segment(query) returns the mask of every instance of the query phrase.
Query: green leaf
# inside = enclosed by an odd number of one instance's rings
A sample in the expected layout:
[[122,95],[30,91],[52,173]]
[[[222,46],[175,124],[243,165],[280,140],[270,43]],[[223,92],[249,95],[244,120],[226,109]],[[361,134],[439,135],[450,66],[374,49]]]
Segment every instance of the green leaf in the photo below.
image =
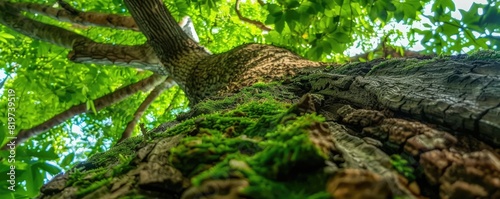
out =
[[97,111],[94,104],[93,100],[88,100],[87,102],[90,107],[90,108],[95,115],[97,115]]
[[297,0],[287,0],[286,3],[286,7],[290,9],[293,8],[299,7],[300,6],[300,2]]
[[481,48],[484,49],[488,49],[488,47],[487,43],[489,40],[485,38],[480,38],[476,39],[476,45]]
[[336,2],[332,1],[324,1],[322,2],[326,4],[326,9],[329,10],[335,9],[336,5],[339,5],[334,3]]
[[455,4],[453,0],[441,0],[439,1],[444,8],[447,8],[451,10],[449,11],[455,11],[456,9]]
[[10,39],[14,39],[16,38],[12,35],[4,32],[0,32],[0,38]]
[[55,160],[59,158],[59,157],[55,152],[54,148],[53,147],[49,147],[46,151],[30,150],[27,151],[27,155],[34,157],[36,157],[43,160]]
[[300,16],[298,12],[295,10],[290,10],[284,13],[284,14],[286,21],[287,24],[291,30],[294,30],[295,28],[295,24],[300,20]]
[[422,32],[424,35],[423,39],[421,41],[422,44],[424,44],[428,42],[429,42],[429,41],[432,37],[433,36],[431,31],[422,31]]
[[386,10],[380,9],[380,12],[378,13],[379,17],[382,21],[386,22],[388,21],[387,17],[388,19],[388,14]]
[[53,165],[46,162],[38,162],[34,164],[38,165],[36,166],[43,170],[51,174],[51,175],[55,175],[61,172],[61,169]]
[[65,156],[63,160],[62,160],[60,165],[63,167],[69,166],[72,162],[75,156],[75,153],[69,153],[69,154]]
[[369,16],[372,21],[374,21],[378,18],[379,12],[379,10],[377,6],[372,6],[370,11]]
[[334,38],[336,38],[336,40],[340,42],[349,43],[351,39],[351,36],[349,35],[345,32],[342,32],[338,31],[340,32],[335,32],[333,35]]
[[392,11],[390,12],[396,11],[396,7],[392,2],[388,1],[385,5],[386,12],[387,11]]
[[345,45],[343,45],[337,42],[337,40],[333,40],[330,45],[332,49],[333,52],[336,53],[340,53],[344,52],[346,48],[345,49]]
[[459,33],[459,28],[456,26],[455,26],[445,23],[444,25],[443,23],[442,29],[442,33],[449,36],[451,35],[455,35],[455,34]]
[[[344,0],[335,0],[335,3],[340,6],[342,6],[344,2]],[[329,0],[327,0],[327,1],[328,1]]]
[[322,50],[321,54],[328,54],[332,52],[332,49],[331,42],[326,40],[322,40],[324,41],[321,41],[320,45]]
[[398,12],[397,10],[394,14],[394,16],[397,22],[399,22],[403,20],[404,18],[404,12],[398,10]]
[[279,12],[282,12],[282,10],[280,6],[275,4],[266,4],[267,8],[267,9],[271,15],[273,15]]
[[275,28],[278,33],[282,33],[285,26],[285,20],[284,18],[280,16],[279,18],[276,18],[275,24]]
[[312,59],[315,60],[319,59],[319,58],[321,54],[321,49],[317,47],[312,47],[307,51],[306,55]]

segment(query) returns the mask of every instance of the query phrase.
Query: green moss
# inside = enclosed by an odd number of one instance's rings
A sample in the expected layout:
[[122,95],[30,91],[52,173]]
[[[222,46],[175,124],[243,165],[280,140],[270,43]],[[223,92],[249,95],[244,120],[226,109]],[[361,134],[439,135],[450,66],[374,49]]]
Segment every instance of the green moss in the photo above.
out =
[[499,51],[489,50],[486,50],[482,51],[478,51],[471,54],[466,58],[469,60],[499,60],[500,58],[500,53]]
[[229,117],[221,115],[208,115],[206,116],[201,116],[199,119],[200,121],[198,125],[199,128],[211,128],[212,130],[216,130],[220,132],[225,132],[229,131],[228,128],[233,127],[233,131],[236,136],[241,134],[246,128],[254,124],[255,122],[256,121],[249,118],[243,117]]
[[[109,153],[117,154],[115,158],[116,158],[119,163],[114,162],[112,163],[107,161],[105,162],[97,162],[102,166],[97,168],[88,170],[84,170],[77,168],[73,169],[68,173],[68,177],[67,186],[71,186],[78,187],[79,191],[77,192],[77,196],[80,197],[92,192],[101,187],[109,184],[114,176],[118,176],[133,169],[134,167],[130,165],[132,161],[134,153],[130,153],[130,151],[128,151],[130,155],[124,155],[128,152],[125,149],[126,144],[138,144],[142,139],[133,138],[123,142],[120,146],[120,150],[117,150],[118,146],[107,152],[102,154],[103,157],[97,157],[100,158],[110,158]],[[131,148],[135,150],[135,147]],[[119,152],[125,152],[122,154]]]
[[331,71],[342,74],[345,72],[357,67],[364,65],[363,63],[355,62],[351,62],[353,63],[348,63],[343,65],[339,67],[327,67],[326,71]]
[[258,118],[265,115],[273,115],[285,112],[289,106],[290,105],[282,103],[274,100],[261,100],[257,101],[251,101],[247,103],[241,105],[236,108],[232,111],[227,114],[230,115],[235,115],[236,113],[240,114],[243,113],[245,117],[254,118]]
[[283,124],[278,125],[276,131],[270,132],[265,136],[266,140],[261,142],[261,146],[266,149],[253,156],[249,163],[256,171],[262,175],[272,179],[278,179],[283,178],[296,171],[304,171],[316,168],[320,165],[324,164],[324,160],[327,158],[309,139],[308,129],[316,122],[322,122],[325,120],[321,117],[313,114],[309,114],[297,118],[294,120],[287,121]]
[[86,195],[87,194],[92,192],[104,186],[105,186],[109,185],[112,180],[112,178],[107,178],[93,183],[89,186],[84,188],[80,188],[77,193],[76,192],[77,197],[81,197]]
[[181,133],[191,132],[192,131],[196,129],[195,121],[195,117],[191,119],[187,120],[177,125],[172,128],[168,129],[166,132],[154,134],[152,137],[154,138],[159,137],[167,137],[177,135]]
[[179,124],[163,133],[153,135],[154,137],[165,136],[171,136],[183,133],[194,132],[201,128],[210,128],[225,133],[229,128],[234,127],[234,136],[238,136],[245,132],[247,133],[251,132],[245,130],[251,127],[255,128],[261,117],[266,117],[273,116],[279,113],[285,112],[290,105],[276,101],[272,93],[277,86],[277,83],[257,83],[250,87],[245,88],[237,94],[229,96],[221,100],[208,100],[197,105],[193,109],[195,117],[187,120]]
[[372,67],[372,69],[366,74],[368,75],[372,74],[374,71],[379,70],[386,67],[393,66],[393,65],[401,63],[403,61],[400,59],[390,59],[385,61],[384,61]]
[[245,195],[249,195],[253,198],[272,199],[330,199],[331,195],[325,191],[326,178],[324,176],[320,171],[315,174],[300,175],[294,175],[294,177],[285,181],[276,181],[267,179],[257,175],[253,175],[253,176],[249,178],[250,186],[246,188],[243,192]]
[[[326,180],[317,178],[316,172],[322,172],[326,155],[311,142],[309,132],[312,126],[320,122],[324,122],[324,118],[313,114],[300,113],[296,106],[274,100],[284,96],[273,96],[276,88],[273,84],[258,83],[251,87],[242,89],[239,93],[218,101],[209,100],[198,105],[194,109],[203,109],[203,113],[185,121],[166,131],[160,136],[170,136],[180,134],[186,135],[177,146],[170,150],[169,162],[186,176],[191,178],[194,185],[199,185],[206,180],[234,178],[235,176],[249,180],[249,186],[243,192],[253,198],[326,198],[330,196],[324,192]],[[296,173],[304,173],[298,177]]]
[[413,59],[390,59],[379,64],[373,67],[368,73],[368,75],[369,75],[378,70],[389,67],[401,68],[404,70],[409,70],[421,67],[446,58],[442,58],[436,57],[435,58],[426,60],[422,60],[411,58]]
[[399,155],[392,155],[391,157],[391,161],[390,161],[394,169],[399,173],[404,176],[410,181],[414,181],[416,179],[415,174],[414,168],[410,165],[408,161]]
[[142,136],[138,136],[136,137],[132,137],[128,139],[127,139],[113,147],[109,150],[105,152],[96,154],[89,158],[88,162],[90,162],[94,165],[98,167],[104,167],[110,165],[119,161],[119,154],[120,154],[124,156],[131,156],[135,154],[135,148],[143,141],[143,137]]
[[223,112],[226,110],[235,108],[235,106],[246,103],[250,101],[269,100],[278,97],[273,95],[278,87],[278,83],[266,83],[258,82],[250,87],[246,87],[242,89],[239,93],[232,95],[227,96],[222,99],[214,100],[207,100],[194,106],[193,109],[196,113],[195,115],[216,113],[219,112]]
[[435,58],[426,60],[410,59],[407,60],[407,61],[404,65],[403,69],[405,70],[409,70],[421,67],[437,61],[446,58],[442,58],[436,57]]
[[278,123],[280,122],[281,118],[283,118],[284,114],[276,114],[278,115],[267,116],[263,116],[254,124],[245,129],[246,130],[242,133],[250,137],[263,137],[268,133],[266,132],[272,131],[277,128]]
[[239,154],[253,154],[257,151],[261,150],[256,142],[248,139],[248,140],[237,138],[225,138],[220,134],[218,135],[204,135],[201,137],[190,137],[183,139],[179,145],[171,150],[170,161],[175,167],[185,174],[191,177],[193,173],[197,173],[200,169],[212,164],[214,164],[225,159],[227,155],[232,154],[234,155]]
[[134,168],[131,164],[132,161],[134,156],[131,155],[127,156],[120,154],[119,155],[119,159],[120,163],[112,168],[112,176],[118,176],[129,171]]
[[100,167],[98,168],[84,171],[80,171],[80,169],[76,169],[72,170],[69,174],[69,178],[67,182],[67,185],[74,186],[87,186],[93,182],[94,181],[99,180],[106,177],[104,176],[110,171],[105,167]]
[[[203,181],[211,179],[227,179],[233,176],[245,177],[250,183],[243,193],[255,198],[327,198],[328,194],[323,191],[326,183],[326,179],[317,180],[322,177],[321,173],[323,164],[327,157],[310,141],[308,131],[315,122],[323,122],[324,118],[311,113],[298,117],[287,112],[265,117],[270,119],[266,120],[261,119],[256,124],[270,121],[277,122],[277,127],[267,129],[263,134],[261,142],[252,141],[239,138],[226,138],[222,136],[209,136],[185,138],[182,145],[173,150],[174,164],[177,168],[197,171],[192,178],[193,184],[200,185]],[[189,165],[200,165],[205,168],[207,164],[214,164],[214,166],[201,172]],[[252,150],[252,153],[242,153],[246,150]],[[297,173],[305,174],[297,177]],[[252,128],[262,130],[266,128]],[[220,147],[221,144],[228,147]]]
[[254,83],[251,87],[261,89],[269,89],[275,86],[277,86],[280,84],[277,82],[266,83],[264,82],[256,82],[258,83]]

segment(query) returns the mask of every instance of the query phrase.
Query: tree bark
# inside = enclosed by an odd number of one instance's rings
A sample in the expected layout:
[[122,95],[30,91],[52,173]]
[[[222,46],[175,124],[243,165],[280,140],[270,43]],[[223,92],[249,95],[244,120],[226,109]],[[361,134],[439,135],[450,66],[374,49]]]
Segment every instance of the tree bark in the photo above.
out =
[[[138,26],[148,39],[148,49],[154,51],[160,66],[157,73],[171,77],[190,98],[192,110],[173,122],[165,124],[141,137],[130,138],[113,147],[110,151],[92,156],[88,161],[77,165],[75,169],[58,176],[42,188],[40,198],[110,198],[133,197],[158,198],[355,198],[500,198],[500,180],[499,149],[500,143],[500,56],[493,52],[481,52],[469,57],[464,56],[427,59],[396,59],[344,65],[321,69],[329,64],[309,61],[284,49],[268,45],[250,44],[239,46],[223,54],[211,55],[185,34],[159,0],[124,0]],[[72,47],[80,37],[73,35],[76,39],[57,38],[56,43]],[[50,37],[43,33],[40,39]],[[15,20],[3,19],[2,23]],[[17,13],[2,16],[13,17]]]
[[[80,172],[71,171],[58,176],[42,188],[40,198],[84,197],[89,198],[117,198],[127,196],[141,196],[147,198],[317,198],[426,198],[496,198],[500,196],[499,134],[500,130],[500,83],[499,56],[493,52],[481,52],[474,55],[423,59],[396,59],[348,64],[340,67],[299,71],[293,76],[288,76],[280,83],[258,83],[235,92],[218,94],[194,106],[190,112],[181,116],[175,121],[160,126],[143,137],[129,138],[105,153],[96,155],[76,166]],[[270,56],[253,63],[259,66],[280,65]],[[260,57],[257,53],[244,55],[248,61]],[[296,59],[295,65],[306,67],[311,64]],[[227,66],[233,63],[224,59]],[[230,52],[240,54],[239,49]],[[117,153],[126,158],[119,158]]]

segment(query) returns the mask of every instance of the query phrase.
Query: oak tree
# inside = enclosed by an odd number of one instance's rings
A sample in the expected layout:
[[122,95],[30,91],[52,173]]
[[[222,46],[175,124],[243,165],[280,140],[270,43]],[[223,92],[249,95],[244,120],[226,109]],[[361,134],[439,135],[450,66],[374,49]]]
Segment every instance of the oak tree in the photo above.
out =
[[[58,1],[58,7],[46,4],[0,1],[0,22],[8,29],[16,31],[34,39],[69,49],[68,60],[77,63],[124,66],[135,69],[104,69],[91,65],[73,65],[39,56],[35,62],[20,61],[30,54],[53,54],[52,50],[3,48],[7,52],[6,71],[12,78],[8,85],[16,94],[20,116],[17,143],[65,122],[76,114],[88,112],[85,116],[106,122],[108,112],[125,117],[129,124],[113,123],[122,133],[103,128],[89,120],[80,123],[97,128],[96,138],[102,133],[112,140],[121,142],[108,151],[77,165],[41,189],[42,197],[121,197],[125,196],[197,198],[208,195],[215,196],[263,198],[295,197],[328,198],[365,198],[375,190],[379,198],[428,196],[455,197],[489,197],[498,195],[498,174],[499,116],[498,75],[498,54],[494,52],[480,52],[472,56],[432,57],[421,56],[411,59],[381,60],[343,65],[309,60],[333,60],[333,52],[341,52],[357,37],[368,36],[356,33],[373,29],[375,25],[362,23],[368,21],[384,23],[392,19],[411,23],[425,2],[363,1],[356,2],[332,1],[300,1],[256,2],[268,12],[266,23],[243,17],[240,6],[242,2],[236,1],[234,12],[239,19],[258,30],[268,32],[266,39],[276,41],[294,38],[294,45],[286,49],[272,45],[250,43],[215,51],[204,47],[187,24],[192,23],[188,17],[179,25],[169,10],[158,0],[126,0],[124,5],[112,2],[123,14],[125,5],[131,16],[81,11],[69,3]],[[498,49],[498,26],[493,18],[499,14],[494,9],[498,2],[490,2],[482,7],[485,13],[473,23],[466,24],[445,17],[455,6],[450,0],[432,4],[436,16],[429,16],[442,30],[413,30],[424,35],[422,43],[427,44],[432,40],[434,53],[460,51],[465,46]],[[171,114],[183,109],[189,100],[191,111],[151,131],[162,119],[143,125],[136,125],[155,98],[171,87],[169,98],[175,99],[172,105],[156,105]],[[49,160],[57,159],[58,144],[68,141],[53,135],[38,138],[44,143],[31,142],[18,156],[29,156],[36,149],[44,152],[33,155]],[[137,40],[118,43],[99,33],[93,38],[85,36],[86,26],[97,26],[136,31]],[[26,180],[29,196],[39,187],[41,171],[57,173],[58,169],[45,162],[21,163],[16,165],[39,179]],[[119,112],[123,102],[108,109],[104,108],[136,94],[140,90],[150,93],[138,97],[127,115]],[[43,87],[36,93],[14,89],[16,85]],[[212,9],[218,7],[214,1],[197,1],[192,3]],[[58,111],[35,108],[54,101]],[[134,128],[142,129],[143,136],[128,139]],[[175,1],[178,15],[185,15],[181,1]],[[482,174],[459,170],[464,168],[485,170]],[[382,56],[396,55],[382,46]],[[56,26],[47,17],[68,23]],[[33,124],[35,120],[37,113],[47,119]],[[60,161],[68,167],[74,156]],[[472,31],[483,32],[480,38],[472,37]],[[30,110],[38,110],[34,117],[25,114]],[[361,184],[368,184],[366,189],[353,189]],[[125,73],[122,78],[113,77],[113,73]],[[224,46],[224,39],[218,39],[216,45]],[[74,78],[79,80],[63,83],[65,78]],[[11,38],[10,33],[3,33],[4,40]],[[12,54],[17,50],[26,50],[24,54]],[[100,138],[96,145],[103,145],[105,140]],[[211,28],[214,32],[225,31],[221,28]],[[490,176],[490,181],[475,181]],[[485,24],[484,31],[474,27]],[[56,47],[58,55],[66,51]],[[101,89],[112,91],[105,94]]]

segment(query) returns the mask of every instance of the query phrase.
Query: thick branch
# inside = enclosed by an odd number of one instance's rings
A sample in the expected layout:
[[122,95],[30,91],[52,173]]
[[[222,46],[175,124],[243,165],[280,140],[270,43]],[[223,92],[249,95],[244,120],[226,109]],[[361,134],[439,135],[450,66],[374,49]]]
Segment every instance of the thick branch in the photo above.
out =
[[[240,10],[239,5],[240,7],[240,0],[236,0],[235,9],[236,14],[237,14],[239,19],[243,21],[251,24],[254,25],[260,29],[264,31],[269,31],[273,30],[271,28],[266,26],[261,22],[244,17],[241,13]],[[262,3],[264,2],[260,2],[258,3]]]
[[196,42],[189,38],[189,36],[180,28],[178,24],[163,4],[161,0],[125,0],[127,7],[137,23],[140,29],[147,38],[149,43],[153,48],[157,55],[164,64],[172,61],[170,60],[177,58],[190,49],[201,48]]
[[[106,95],[94,100],[95,109],[100,110],[115,103],[119,102],[134,94],[140,90],[148,90],[154,87],[165,80],[165,76],[153,75],[136,83],[126,86]],[[76,115],[87,112],[87,107],[85,102],[74,106],[63,112],[40,124],[30,129],[22,130],[17,134],[16,144],[19,144],[25,141],[31,137],[41,133],[50,129],[55,126],[60,124]],[[5,149],[5,146],[2,148]]]
[[114,14],[109,14],[90,12],[80,12],[73,8],[68,4],[61,1],[60,0],[60,4],[64,9],[55,8],[49,5],[46,5],[34,3],[12,3],[13,6],[19,9],[35,14],[39,14],[47,16],[63,22],[67,22],[89,26],[95,26],[108,27],[118,29],[123,29],[130,30],[139,31],[139,30],[133,18],[129,16],[125,16]]
[[175,83],[172,78],[168,78],[163,82],[155,87],[141,104],[136,111],[132,119],[127,125],[121,137],[118,142],[119,143],[126,139],[130,137],[137,123],[151,103],[162,93],[167,89],[171,88]]
[[158,58],[155,54],[150,46],[146,44],[133,46],[121,45],[113,45],[97,43],[76,43],[74,46],[72,51],[68,54],[68,58],[72,61],[78,63],[88,63],[108,65],[113,64],[123,66],[143,69],[152,71],[158,74],[165,75],[167,74],[163,67],[162,67]]
[[189,89],[186,85],[191,79],[195,69],[199,66],[202,60],[211,55],[205,49],[190,38],[182,29],[164,6],[161,0],[124,0],[130,12],[139,26],[140,29],[147,38],[149,43],[164,67],[169,76],[171,76],[178,85],[185,91]]
[[94,42],[94,41],[84,36],[78,34],[59,27],[47,24],[30,19],[20,15],[19,10],[15,7],[8,3],[4,2],[0,2],[0,22],[8,27],[21,33],[32,38],[44,41],[66,48],[71,48],[75,42],[83,42],[90,43]]
[[[117,45],[97,43],[86,37],[59,27],[43,23],[20,15],[18,8],[8,3],[0,3],[0,23],[1,23],[31,38],[42,40],[66,48],[73,48],[69,55],[69,59],[75,62],[80,63],[109,64],[113,64],[130,67],[138,68],[155,72],[159,74],[166,75],[166,73],[160,65],[159,59],[156,56],[150,46],[146,45],[130,46]],[[14,4],[19,7],[21,4]]]

